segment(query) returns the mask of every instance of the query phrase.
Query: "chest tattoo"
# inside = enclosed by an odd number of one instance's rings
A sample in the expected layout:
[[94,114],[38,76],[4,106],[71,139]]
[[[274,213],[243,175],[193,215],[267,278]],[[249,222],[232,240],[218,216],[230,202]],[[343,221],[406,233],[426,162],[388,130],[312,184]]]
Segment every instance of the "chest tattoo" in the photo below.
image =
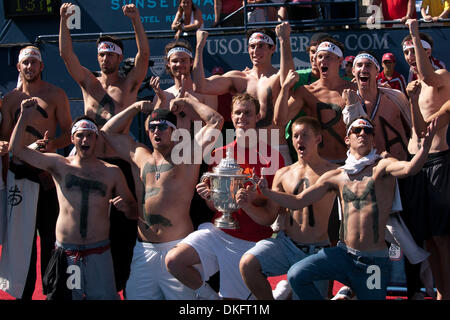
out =
[[87,236],[87,224],[89,209],[89,198],[90,194],[96,192],[102,196],[106,196],[107,186],[103,183],[99,181],[84,179],[71,174],[67,174],[65,178],[65,187],[68,189],[79,188],[81,192],[81,200],[80,223],[80,233],[83,239]]
[[[319,102],[316,104],[317,118],[321,125],[321,128],[327,131],[330,135],[334,137],[339,144],[346,146],[344,141],[342,137],[334,130],[333,126],[341,121],[342,110],[340,106],[336,104]],[[335,117],[325,123],[322,118],[322,110],[331,110],[335,112]],[[324,147],[323,142],[321,142],[320,147]]]
[[370,179],[361,195],[359,197],[344,185],[343,191],[344,209],[343,227],[344,225],[344,239],[346,238],[347,232],[347,227],[349,212],[349,205],[351,202],[355,209],[359,211],[363,208],[371,206],[371,212],[373,221],[372,224],[373,237],[374,243],[378,242],[379,217],[379,213],[375,191],[375,183],[373,179]]
[[[300,188],[304,183],[304,188],[302,189],[306,189],[310,187],[310,183],[309,179],[305,177],[305,178],[300,179],[295,188],[293,194],[298,196]],[[314,228],[315,223],[313,207],[312,205],[309,205],[307,209],[308,211],[308,217],[309,225]],[[290,210],[290,224],[292,227],[293,223],[293,210]]]

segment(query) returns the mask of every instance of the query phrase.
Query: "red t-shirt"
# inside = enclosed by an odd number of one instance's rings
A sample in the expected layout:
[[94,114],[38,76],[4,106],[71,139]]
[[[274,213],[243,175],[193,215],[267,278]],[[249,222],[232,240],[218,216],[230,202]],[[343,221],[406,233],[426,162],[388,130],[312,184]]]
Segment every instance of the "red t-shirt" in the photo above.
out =
[[[261,169],[271,167],[271,163],[270,159],[274,157],[278,157],[278,166],[274,171],[284,166],[284,162],[283,158],[279,152],[267,146],[267,153],[258,146],[258,150],[254,149],[250,149],[238,148],[236,141],[217,149],[213,151],[213,156],[218,156],[217,163],[212,166],[217,165],[222,157],[226,157],[226,150],[229,148],[234,148],[233,157],[243,169],[243,173],[251,175],[254,169],[256,176],[261,176]],[[245,240],[254,242],[271,237],[273,230],[268,226],[264,226],[257,223],[248,216],[244,210],[240,209],[232,213],[232,217],[238,221],[239,225],[239,229],[220,229],[224,232],[234,237]],[[274,173],[263,176],[268,180],[269,187],[271,187],[274,177]],[[255,154],[251,154],[251,152],[256,152],[256,156],[257,164],[252,164],[249,163],[252,158]],[[223,214],[218,211],[216,211],[212,222]],[[242,157],[242,151],[245,155],[245,163],[239,163]],[[238,157],[238,152],[240,153]]]
[[394,70],[393,76],[389,79],[385,77],[384,70],[378,74],[377,78],[377,82],[378,84],[382,84],[387,82],[390,86],[391,88],[396,89],[402,91],[406,96],[406,82],[404,76],[399,73],[395,71]]
[[[382,0],[382,10],[383,16],[385,21],[394,20],[403,18],[407,14],[408,0]],[[413,18],[417,18],[417,15],[415,11],[413,13]]]

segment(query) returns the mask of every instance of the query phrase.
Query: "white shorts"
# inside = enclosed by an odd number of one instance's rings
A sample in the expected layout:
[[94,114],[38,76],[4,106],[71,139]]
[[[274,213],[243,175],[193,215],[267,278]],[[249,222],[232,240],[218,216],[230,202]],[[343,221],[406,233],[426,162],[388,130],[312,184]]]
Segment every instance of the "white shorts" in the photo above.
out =
[[177,240],[164,243],[150,243],[137,241],[134,249],[129,278],[127,282],[125,291],[127,300],[192,300],[196,299],[195,291],[185,286],[170,274],[167,270],[165,264],[165,259],[167,252],[180,242],[180,240]]
[[251,293],[245,284],[241,276],[239,269],[239,263],[242,256],[246,251],[253,247],[257,243],[236,238],[227,234],[214,226],[212,223],[204,223],[199,226],[197,231],[193,232],[180,242],[189,245],[195,249],[200,258],[201,264],[198,268],[204,282],[206,281],[220,269],[220,287],[219,296],[227,298],[235,298],[245,300],[250,298]]

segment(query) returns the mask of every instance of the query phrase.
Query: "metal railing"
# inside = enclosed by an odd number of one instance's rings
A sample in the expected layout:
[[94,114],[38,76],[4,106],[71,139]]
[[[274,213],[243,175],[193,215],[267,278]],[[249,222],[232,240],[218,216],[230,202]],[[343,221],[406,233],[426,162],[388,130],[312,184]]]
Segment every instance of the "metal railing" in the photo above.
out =
[[[333,27],[341,28],[381,28],[385,25],[397,24],[401,24],[400,20],[385,20],[377,21],[378,26],[373,26],[367,25],[365,19],[369,16],[360,16],[360,10],[362,7],[359,0],[344,0],[337,2],[330,0],[304,1],[297,3],[275,3],[249,4],[244,0],[244,5],[221,20],[219,24],[227,21],[237,14],[243,11],[243,24],[239,26],[226,27],[204,28],[211,36],[237,33],[241,34],[249,29],[260,27],[274,27],[281,22],[279,21],[248,22],[247,13],[256,8],[274,7],[278,8],[283,6],[287,7],[311,5],[320,8],[317,18],[312,19],[294,20],[289,18],[283,21],[289,21],[293,30],[318,29],[316,28],[325,29]],[[126,31],[122,32],[88,33],[71,34],[73,42],[82,41],[93,41],[102,35],[113,35],[123,40],[130,39],[134,39],[134,31]],[[343,18],[332,17],[331,10],[334,6],[344,4],[354,4],[354,16]],[[169,29],[159,30],[146,31],[147,36],[154,39],[161,38],[172,38],[175,32]],[[54,43],[58,41],[58,34],[51,34],[49,35],[39,35],[35,40],[35,44],[44,43]],[[421,26],[434,27],[432,26],[442,27],[442,23],[446,22],[450,22],[450,19],[445,19],[439,20],[439,24],[429,23],[422,19],[419,19]],[[190,35],[194,35],[194,32],[186,32]]]

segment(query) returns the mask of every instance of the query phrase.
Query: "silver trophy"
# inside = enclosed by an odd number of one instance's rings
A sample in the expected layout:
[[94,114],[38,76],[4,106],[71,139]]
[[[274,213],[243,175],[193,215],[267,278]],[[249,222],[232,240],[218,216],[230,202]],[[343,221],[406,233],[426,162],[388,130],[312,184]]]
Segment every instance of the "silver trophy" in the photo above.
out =
[[213,172],[208,172],[202,175],[201,181],[203,181],[209,177],[210,183],[211,196],[215,208],[222,213],[221,217],[215,219],[214,224],[216,227],[226,229],[239,229],[239,224],[230,214],[240,208],[239,207],[236,202],[236,194],[240,188],[244,187],[244,184],[248,182],[255,184],[254,180],[248,175],[242,173],[243,169],[237,164],[231,154],[231,150],[229,148],[226,153],[226,158],[223,158],[218,165],[213,168]]

